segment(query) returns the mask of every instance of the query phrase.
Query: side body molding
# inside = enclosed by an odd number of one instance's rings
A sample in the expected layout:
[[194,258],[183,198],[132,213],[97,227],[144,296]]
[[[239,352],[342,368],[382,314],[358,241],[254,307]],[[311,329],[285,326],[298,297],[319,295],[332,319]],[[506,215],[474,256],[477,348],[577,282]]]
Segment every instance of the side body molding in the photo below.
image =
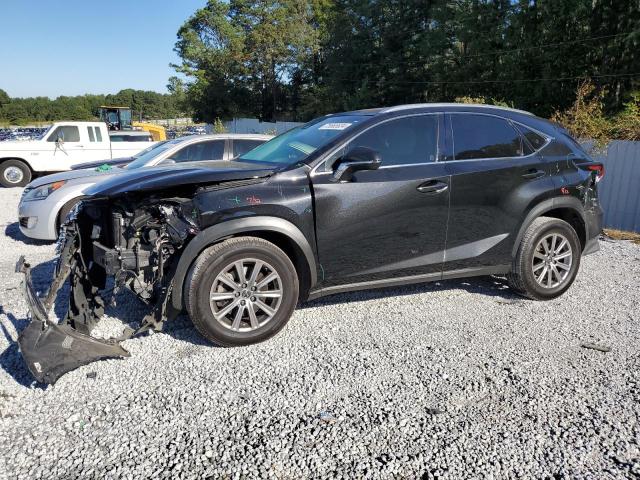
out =
[[185,279],[193,262],[204,249],[223,238],[245,232],[256,231],[269,231],[284,234],[294,242],[304,254],[310,271],[310,288],[317,283],[317,270],[314,252],[304,234],[292,223],[282,218],[266,216],[253,216],[231,220],[211,226],[202,231],[189,243],[180,256],[175,272],[172,284],[172,306],[179,311],[183,309],[183,296]]
[[[567,196],[563,197],[555,197],[547,199],[534,206],[526,216],[521,226],[513,245],[512,256],[515,257],[522,238],[526,230],[534,219],[545,214],[543,213],[559,208],[568,208],[575,211],[580,217],[586,229],[588,228],[584,212],[584,207],[578,199],[572,196]],[[587,240],[589,237],[589,232],[585,230]]]

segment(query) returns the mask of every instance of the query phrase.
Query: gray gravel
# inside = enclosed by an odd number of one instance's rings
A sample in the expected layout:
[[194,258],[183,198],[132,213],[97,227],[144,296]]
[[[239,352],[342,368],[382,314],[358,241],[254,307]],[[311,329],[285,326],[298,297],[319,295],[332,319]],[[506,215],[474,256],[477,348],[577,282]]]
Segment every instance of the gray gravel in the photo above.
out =
[[[628,478],[640,475],[640,247],[627,242],[602,241],[602,252],[585,258],[577,282],[565,296],[549,303],[526,301],[510,294],[501,278],[485,278],[336,296],[307,304],[275,339],[255,346],[233,349],[212,348],[202,340],[185,317],[178,320],[165,332],[124,342],[133,358],[93,363],[64,376],[53,388],[34,385],[21,360],[14,340],[26,323],[26,309],[13,268],[17,256],[24,253],[35,266],[35,283],[44,290],[52,267],[53,245],[27,241],[18,231],[15,214],[19,191],[1,189],[0,282],[0,472],[10,478],[259,478],[564,478]],[[120,333],[124,321],[135,321],[145,310],[124,293],[101,327],[102,335]],[[612,348],[609,353],[587,348],[583,344]]]

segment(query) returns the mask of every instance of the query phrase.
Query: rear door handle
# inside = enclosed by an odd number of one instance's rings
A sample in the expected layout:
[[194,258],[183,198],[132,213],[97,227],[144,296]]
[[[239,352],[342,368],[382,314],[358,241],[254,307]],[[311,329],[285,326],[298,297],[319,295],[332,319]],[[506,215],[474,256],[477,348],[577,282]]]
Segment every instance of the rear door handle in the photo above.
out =
[[528,172],[522,175],[522,178],[529,179],[534,179],[539,178],[545,175],[546,173],[545,171],[534,169],[530,169]]
[[436,180],[429,180],[417,187],[417,190],[422,193],[437,194],[445,192],[448,188],[448,184],[444,182]]

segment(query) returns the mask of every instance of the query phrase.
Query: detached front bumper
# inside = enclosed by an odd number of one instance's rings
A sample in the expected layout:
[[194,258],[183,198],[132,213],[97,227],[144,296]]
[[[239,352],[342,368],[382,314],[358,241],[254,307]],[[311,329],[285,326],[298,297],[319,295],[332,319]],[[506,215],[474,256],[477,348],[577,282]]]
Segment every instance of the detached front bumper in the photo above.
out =
[[[38,296],[32,284],[30,267],[21,256],[16,266],[16,272],[24,274],[23,284],[25,297],[31,317],[31,322],[21,333],[18,340],[20,350],[29,370],[39,382],[53,384],[64,374],[81,366],[99,360],[110,358],[123,358],[131,356],[116,340],[100,340],[81,333],[68,324],[57,324],[50,320],[47,312],[48,308]],[[60,282],[53,281],[52,288],[59,288]]]

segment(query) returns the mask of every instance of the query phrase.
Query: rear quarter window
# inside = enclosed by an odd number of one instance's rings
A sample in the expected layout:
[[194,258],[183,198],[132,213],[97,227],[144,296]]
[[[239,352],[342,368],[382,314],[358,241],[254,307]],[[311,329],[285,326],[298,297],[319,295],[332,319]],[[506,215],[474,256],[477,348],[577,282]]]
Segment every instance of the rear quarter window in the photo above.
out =
[[536,132],[530,128],[524,125],[520,124],[515,124],[515,126],[533,149],[535,151],[537,151],[544,147],[547,143],[547,138]]

